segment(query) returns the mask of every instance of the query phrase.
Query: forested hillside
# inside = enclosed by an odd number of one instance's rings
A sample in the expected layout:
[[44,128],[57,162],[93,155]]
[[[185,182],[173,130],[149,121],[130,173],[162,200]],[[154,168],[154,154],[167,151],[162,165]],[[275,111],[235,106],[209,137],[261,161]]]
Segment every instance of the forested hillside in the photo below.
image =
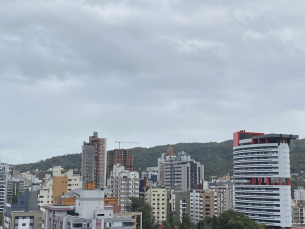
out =
[[[169,145],[157,146],[149,148],[139,148],[141,147],[134,148],[134,168],[138,171],[143,171],[146,167],[157,166],[157,158],[161,156],[161,154],[166,152],[168,147],[173,147],[176,154],[181,151],[184,151],[191,155],[192,158],[204,164],[205,168],[205,176],[215,175],[217,176],[221,176],[233,171],[232,154],[232,140],[230,140],[219,143],[212,142],[208,143],[180,143],[173,145]],[[44,160],[35,163],[15,165],[14,168],[21,171],[38,169],[39,170],[46,170],[55,165],[60,165],[66,169],[80,169],[81,165],[81,154],[69,154],[67,155],[59,156]],[[292,141],[290,148],[291,150],[291,172],[294,173],[305,171],[305,139]]]

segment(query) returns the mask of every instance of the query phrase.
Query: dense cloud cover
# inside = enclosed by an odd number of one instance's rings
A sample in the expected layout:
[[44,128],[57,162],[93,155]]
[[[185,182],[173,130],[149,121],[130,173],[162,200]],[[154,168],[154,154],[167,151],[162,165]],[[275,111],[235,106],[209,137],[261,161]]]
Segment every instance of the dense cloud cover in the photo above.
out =
[[148,0],[72,0],[68,1],[60,0],[13,0],[0,2],[0,75],[1,79],[0,90],[1,117],[0,122],[0,158],[3,162],[12,163],[32,162],[57,155],[81,152],[81,145],[93,131],[98,131],[100,137],[108,137],[108,150],[117,147],[116,140],[139,142],[139,145],[125,144],[124,148],[139,146],[147,147],[169,143],[223,141],[232,138],[232,132],[242,129],[269,133],[274,132],[304,135],[304,117],[305,79],[304,74],[305,26],[304,1],[290,0],[253,1],[235,0],[231,1],[167,0],[152,1]]

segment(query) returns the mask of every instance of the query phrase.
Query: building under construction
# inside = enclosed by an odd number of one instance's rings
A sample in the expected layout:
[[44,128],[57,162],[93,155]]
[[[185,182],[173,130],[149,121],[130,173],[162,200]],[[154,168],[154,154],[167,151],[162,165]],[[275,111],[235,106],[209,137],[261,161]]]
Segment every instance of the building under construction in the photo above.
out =
[[107,172],[108,178],[111,174],[112,169],[113,171],[113,165],[119,164],[123,166],[124,166],[125,170],[133,171],[133,150],[131,149],[115,149],[113,150],[109,150],[108,153],[108,167]]

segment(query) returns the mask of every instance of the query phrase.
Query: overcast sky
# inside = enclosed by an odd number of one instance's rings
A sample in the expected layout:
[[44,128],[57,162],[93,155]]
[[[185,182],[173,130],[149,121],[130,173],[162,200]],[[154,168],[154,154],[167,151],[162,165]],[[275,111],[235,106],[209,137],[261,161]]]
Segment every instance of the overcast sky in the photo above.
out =
[[259,0],[254,1],[236,0],[205,1],[201,0],[87,0],[46,0],[12,0],[0,2],[0,104],[1,108],[0,129],[0,158],[2,162],[13,163],[35,162],[53,156],[81,152],[82,143],[95,131],[108,139],[108,150],[119,146],[114,141],[138,142],[139,144],[121,144],[125,148],[138,146],[145,147],[183,142],[220,142],[232,138],[232,133],[238,130],[278,133],[297,134],[303,139],[305,132],[304,118],[305,74],[305,1]]

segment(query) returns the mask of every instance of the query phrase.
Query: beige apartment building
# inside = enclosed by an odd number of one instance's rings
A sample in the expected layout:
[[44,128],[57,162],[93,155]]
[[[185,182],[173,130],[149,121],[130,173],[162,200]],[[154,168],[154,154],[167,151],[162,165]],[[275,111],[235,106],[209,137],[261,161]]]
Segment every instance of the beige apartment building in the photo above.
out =
[[165,187],[151,187],[145,192],[145,196],[144,198],[145,202],[149,203],[151,206],[153,210],[153,215],[155,216],[156,222],[162,222],[167,220],[167,191]]

